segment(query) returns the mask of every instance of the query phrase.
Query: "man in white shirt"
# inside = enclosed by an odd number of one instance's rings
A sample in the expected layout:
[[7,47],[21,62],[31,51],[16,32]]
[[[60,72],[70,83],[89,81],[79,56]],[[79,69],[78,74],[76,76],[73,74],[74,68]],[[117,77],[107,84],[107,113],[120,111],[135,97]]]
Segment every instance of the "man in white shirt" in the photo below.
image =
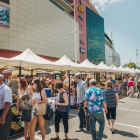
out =
[[3,140],[8,140],[9,138],[10,130],[10,126],[11,122],[12,114],[10,107],[12,103],[12,92],[10,88],[6,85],[4,83],[4,77],[1,73],[0,76],[0,139]]

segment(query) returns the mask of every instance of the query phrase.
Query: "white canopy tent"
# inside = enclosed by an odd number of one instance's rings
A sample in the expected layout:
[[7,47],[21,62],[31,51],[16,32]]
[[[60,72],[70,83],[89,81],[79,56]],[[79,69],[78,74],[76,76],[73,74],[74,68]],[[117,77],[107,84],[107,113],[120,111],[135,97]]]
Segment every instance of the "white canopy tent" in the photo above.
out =
[[[63,57],[56,61],[55,60],[56,63],[65,65],[66,66],[62,66],[60,69],[60,70],[64,70],[77,71],[82,71],[80,72],[85,71],[93,71],[93,68],[89,66],[86,66],[75,63],[69,59],[65,54]],[[58,68],[57,69],[58,71]]]
[[14,66],[12,65],[13,63],[14,61],[15,63],[15,60],[11,60],[7,58],[0,57],[0,68],[7,66]]
[[130,73],[129,70],[124,69],[121,65],[118,69],[122,71],[122,73],[130,74],[128,73]]
[[109,67],[111,68],[115,71],[114,72],[118,73],[122,73],[122,70],[120,70],[113,64]]
[[136,74],[137,74],[136,69],[132,68],[130,70],[134,72]]
[[105,70],[103,71],[110,72],[115,72],[113,69],[108,66],[103,63],[105,62],[101,62],[101,63],[97,65],[102,68],[103,69]]
[[140,70],[136,69],[135,68],[135,72],[138,74],[140,74]]
[[14,60],[13,61],[12,65],[15,66],[25,67],[32,68],[40,68],[42,64],[47,70],[47,68],[50,69],[55,69],[57,67],[61,67],[62,65],[56,63],[45,59],[40,57],[34,53],[29,49],[26,50],[22,53],[21,54],[10,59],[10,60]]
[[89,67],[93,68],[94,71],[99,71],[97,72],[104,71],[104,69],[99,66],[96,65],[92,63],[87,59],[78,65],[82,66]]
[[135,76],[136,75],[135,71],[131,69],[128,67],[126,67],[125,70],[128,70],[131,75]]

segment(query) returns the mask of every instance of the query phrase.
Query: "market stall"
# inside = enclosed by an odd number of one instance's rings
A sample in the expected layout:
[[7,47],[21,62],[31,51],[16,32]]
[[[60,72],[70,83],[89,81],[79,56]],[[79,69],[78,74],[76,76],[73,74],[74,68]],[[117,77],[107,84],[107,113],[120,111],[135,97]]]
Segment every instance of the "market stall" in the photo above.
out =
[[24,132],[24,124],[21,120],[21,115],[17,114],[17,105],[16,107],[17,99],[17,95],[15,94],[12,95],[13,101],[13,103],[11,107],[12,115],[11,125],[9,137],[12,137],[20,134]]

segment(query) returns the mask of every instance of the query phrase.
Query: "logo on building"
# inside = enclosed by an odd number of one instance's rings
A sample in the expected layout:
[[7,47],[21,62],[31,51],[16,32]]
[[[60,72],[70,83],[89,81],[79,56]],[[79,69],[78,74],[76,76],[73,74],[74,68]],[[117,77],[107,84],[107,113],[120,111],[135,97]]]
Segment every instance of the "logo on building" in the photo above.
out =
[[83,6],[81,5],[78,6],[78,11],[82,13],[83,13]]

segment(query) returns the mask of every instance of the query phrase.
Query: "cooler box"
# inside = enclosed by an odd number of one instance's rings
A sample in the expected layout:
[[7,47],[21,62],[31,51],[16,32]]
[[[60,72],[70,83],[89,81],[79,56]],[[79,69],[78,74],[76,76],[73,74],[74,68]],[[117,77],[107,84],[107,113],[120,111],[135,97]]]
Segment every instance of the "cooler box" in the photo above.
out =
[[47,97],[51,97],[51,89],[49,88],[44,88],[44,90],[46,93]]

